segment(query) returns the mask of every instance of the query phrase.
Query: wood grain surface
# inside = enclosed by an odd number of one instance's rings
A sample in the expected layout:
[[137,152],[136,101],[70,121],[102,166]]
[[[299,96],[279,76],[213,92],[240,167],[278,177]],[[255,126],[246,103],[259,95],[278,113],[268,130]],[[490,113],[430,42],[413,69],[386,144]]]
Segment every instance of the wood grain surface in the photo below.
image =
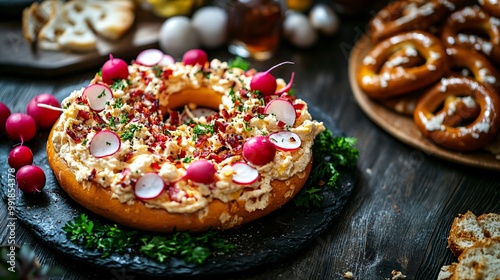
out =
[[[274,76],[289,77],[292,71],[296,73],[294,87],[297,95],[318,106],[323,111],[331,115],[340,129],[350,136],[357,137],[360,156],[357,168],[358,180],[347,206],[331,228],[314,240],[302,251],[277,264],[235,274],[205,278],[210,279],[243,279],[247,280],[268,279],[344,279],[342,275],[350,270],[356,279],[391,279],[391,270],[399,270],[410,279],[436,279],[441,266],[456,260],[447,248],[446,240],[453,218],[459,214],[470,210],[477,214],[493,212],[500,212],[500,183],[498,171],[487,170],[447,161],[401,142],[374,123],[359,107],[349,84],[348,70],[349,56],[356,43],[366,31],[367,17],[343,17],[340,32],[332,38],[324,38],[310,50],[300,50],[283,43],[276,56],[269,61],[259,63],[252,61],[253,67],[263,70],[281,61],[295,61],[292,67],[281,67],[273,71]],[[87,83],[96,71],[83,71],[57,79],[4,75],[0,77],[0,100],[8,105],[13,112],[23,112],[28,101],[34,95],[46,92],[70,91]],[[151,279],[132,274],[124,267],[120,270],[99,269],[67,257],[41,242],[21,223],[15,231],[17,244],[28,246],[33,249],[42,266],[61,267],[65,272],[63,279],[85,280],[90,279]],[[7,212],[6,202],[2,200],[0,204],[0,243],[6,243],[8,231],[6,218]],[[208,52],[210,57],[225,60],[232,58],[224,48]],[[7,166],[0,166],[0,176],[7,176]]]

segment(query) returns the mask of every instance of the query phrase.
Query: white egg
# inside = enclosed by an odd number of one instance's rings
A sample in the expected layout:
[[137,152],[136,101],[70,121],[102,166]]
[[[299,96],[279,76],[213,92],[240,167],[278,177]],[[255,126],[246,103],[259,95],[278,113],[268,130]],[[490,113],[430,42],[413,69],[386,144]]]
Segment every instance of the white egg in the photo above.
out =
[[340,25],[340,21],[338,17],[328,5],[324,4],[317,4],[309,11],[309,19],[313,27],[318,30],[322,33],[326,35],[331,35],[335,34],[338,30]]
[[180,58],[188,50],[198,48],[200,47],[200,43],[196,32],[189,18],[185,16],[175,16],[166,20],[162,25],[160,30],[159,39],[159,45],[162,50],[166,53],[171,55],[176,58]]
[[310,47],[315,44],[318,38],[317,32],[312,26],[308,19],[304,14],[297,12],[291,11],[287,11],[283,24],[283,33],[285,38],[292,44],[297,47],[302,48],[306,48]]
[[192,24],[197,32],[199,38],[202,45],[207,48],[216,48],[222,46],[226,41],[227,14],[225,10],[219,7],[211,6],[207,6],[197,10],[193,15],[192,20]]

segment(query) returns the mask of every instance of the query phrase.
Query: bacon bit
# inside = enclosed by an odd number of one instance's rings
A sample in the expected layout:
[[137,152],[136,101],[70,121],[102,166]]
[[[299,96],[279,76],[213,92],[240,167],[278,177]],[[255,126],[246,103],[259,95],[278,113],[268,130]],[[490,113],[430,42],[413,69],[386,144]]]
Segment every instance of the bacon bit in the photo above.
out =
[[220,112],[222,115],[224,119],[229,119],[230,117],[230,116],[226,109],[222,109]]
[[266,96],[264,96],[264,100],[265,104],[267,104],[274,98],[272,96],[268,95]]
[[172,156],[168,156],[167,159],[169,162],[173,163],[175,160],[176,159]]
[[108,120],[112,118],[112,116],[110,112],[107,112],[105,115],[106,119],[108,119]]
[[97,174],[97,173],[96,169],[93,169],[87,179],[88,180],[90,181],[94,179]]
[[223,123],[217,120],[218,121],[215,121],[214,131],[216,132],[221,131],[219,132],[225,133],[226,129],[226,128],[228,125],[228,123]]
[[143,94],[144,93],[143,90],[137,89],[139,90],[135,90],[130,93],[130,96],[131,98],[139,96]]
[[206,135],[199,135],[199,136],[195,144],[196,147],[200,147],[204,145],[206,142],[208,138],[208,136]]
[[296,138],[292,137],[290,137],[289,140],[291,142],[296,142],[297,141]]
[[293,105],[296,110],[303,110],[303,109],[305,106],[305,104],[301,103],[297,103],[299,104],[295,104]]
[[183,158],[186,157],[186,151],[185,150],[181,150],[180,155],[179,153],[179,158]]
[[169,119],[169,123],[176,126],[179,125],[180,121],[180,115],[178,111],[171,111],[169,112],[170,116]]
[[102,124],[105,123],[102,119],[98,114],[94,113],[93,116],[94,122],[95,120],[98,124]]
[[69,129],[67,129],[66,132],[70,138],[74,140],[77,143],[81,143],[81,138],[75,134],[75,132]]
[[214,154],[210,154],[210,159],[212,159],[218,163],[222,162],[223,161],[222,157],[218,156],[220,155]]
[[132,159],[134,154],[133,151],[128,152],[125,156],[124,159],[125,162],[128,162]]
[[279,120],[277,124],[277,126],[281,128],[285,127],[286,123],[282,122],[284,121]]
[[120,182],[123,182],[128,174],[132,171],[127,167],[126,169],[125,167],[125,169],[121,171],[120,175],[121,177]]
[[244,119],[245,122],[249,122],[251,120],[253,116],[249,114],[246,114],[243,119]]
[[166,69],[162,72],[161,76],[163,79],[167,79],[167,81],[169,77],[173,74],[173,70],[171,69]]
[[156,170],[160,170],[161,168],[161,166],[155,162],[153,162],[152,164],[151,162],[151,166],[150,164],[151,168],[152,168]]
[[223,136],[222,134],[217,134],[218,139],[221,143],[222,145],[226,145],[226,141]]
[[257,113],[262,114],[264,114],[265,110],[265,107],[263,106],[259,106],[257,109]]
[[84,119],[85,120],[89,120],[91,117],[90,113],[88,111],[80,110],[78,112],[78,116]]

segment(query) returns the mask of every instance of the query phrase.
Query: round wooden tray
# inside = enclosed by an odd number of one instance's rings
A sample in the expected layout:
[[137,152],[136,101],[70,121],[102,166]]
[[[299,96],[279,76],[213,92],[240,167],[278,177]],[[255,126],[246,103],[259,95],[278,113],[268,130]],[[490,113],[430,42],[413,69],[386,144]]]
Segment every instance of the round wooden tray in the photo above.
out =
[[368,97],[358,86],[356,79],[358,68],[366,54],[369,52],[373,45],[368,37],[364,35],[355,45],[351,53],[349,63],[349,77],[350,83],[355,99],[361,108],[369,118],[384,130],[402,142],[420,150],[426,153],[426,154],[454,162],[480,168],[496,170],[500,170],[500,159],[496,159],[494,155],[488,152],[479,151],[466,153],[447,150],[439,147],[422,136],[411,118],[393,111]]

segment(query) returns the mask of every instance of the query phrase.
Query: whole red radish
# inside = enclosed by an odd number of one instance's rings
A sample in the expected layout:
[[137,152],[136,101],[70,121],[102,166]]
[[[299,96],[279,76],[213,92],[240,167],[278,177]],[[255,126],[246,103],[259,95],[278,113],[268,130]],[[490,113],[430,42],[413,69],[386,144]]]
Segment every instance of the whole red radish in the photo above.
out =
[[28,104],[26,110],[28,115],[32,116],[36,123],[39,128],[44,129],[51,128],[60,116],[61,112],[60,110],[49,109],[38,106],[38,104],[43,104],[58,108],[60,108],[60,104],[58,100],[52,95],[48,93],[43,93],[32,98]]
[[123,59],[114,58],[112,54],[110,54],[110,59],[105,62],[101,70],[101,76],[104,83],[111,85],[117,80],[122,79],[127,79],[129,75],[128,65]]
[[9,153],[8,160],[9,165],[16,170],[18,170],[22,167],[26,165],[31,165],[33,162],[33,154],[31,150],[27,147],[25,146],[17,146]]
[[208,61],[208,58],[207,53],[200,49],[193,49],[188,51],[183,55],[182,62],[186,65],[194,65],[198,64],[202,66]]
[[264,165],[270,162],[275,158],[276,148],[268,138],[264,136],[254,136],[246,141],[243,147],[243,156],[246,160],[252,164],[260,166]]
[[27,142],[34,138],[37,128],[36,123],[32,116],[22,113],[13,113],[7,118],[6,125],[6,131],[10,138],[16,141]]
[[8,117],[9,117],[11,113],[10,110],[4,103],[0,102],[0,133],[3,133],[5,130],[6,121]]
[[46,181],[46,177],[44,171],[40,167],[33,165],[25,165],[18,170],[16,174],[16,178],[19,189],[25,193],[29,194],[39,192],[44,188]]
[[250,89],[253,90],[251,91],[256,90],[260,91],[263,95],[271,95],[275,94],[277,86],[276,78],[269,72],[272,71],[272,70],[284,64],[294,64],[291,62],[286,62],[288,61],[277,64],[266,71],[264,72],[259,72],[254,75],[251,80],[250,85]]

